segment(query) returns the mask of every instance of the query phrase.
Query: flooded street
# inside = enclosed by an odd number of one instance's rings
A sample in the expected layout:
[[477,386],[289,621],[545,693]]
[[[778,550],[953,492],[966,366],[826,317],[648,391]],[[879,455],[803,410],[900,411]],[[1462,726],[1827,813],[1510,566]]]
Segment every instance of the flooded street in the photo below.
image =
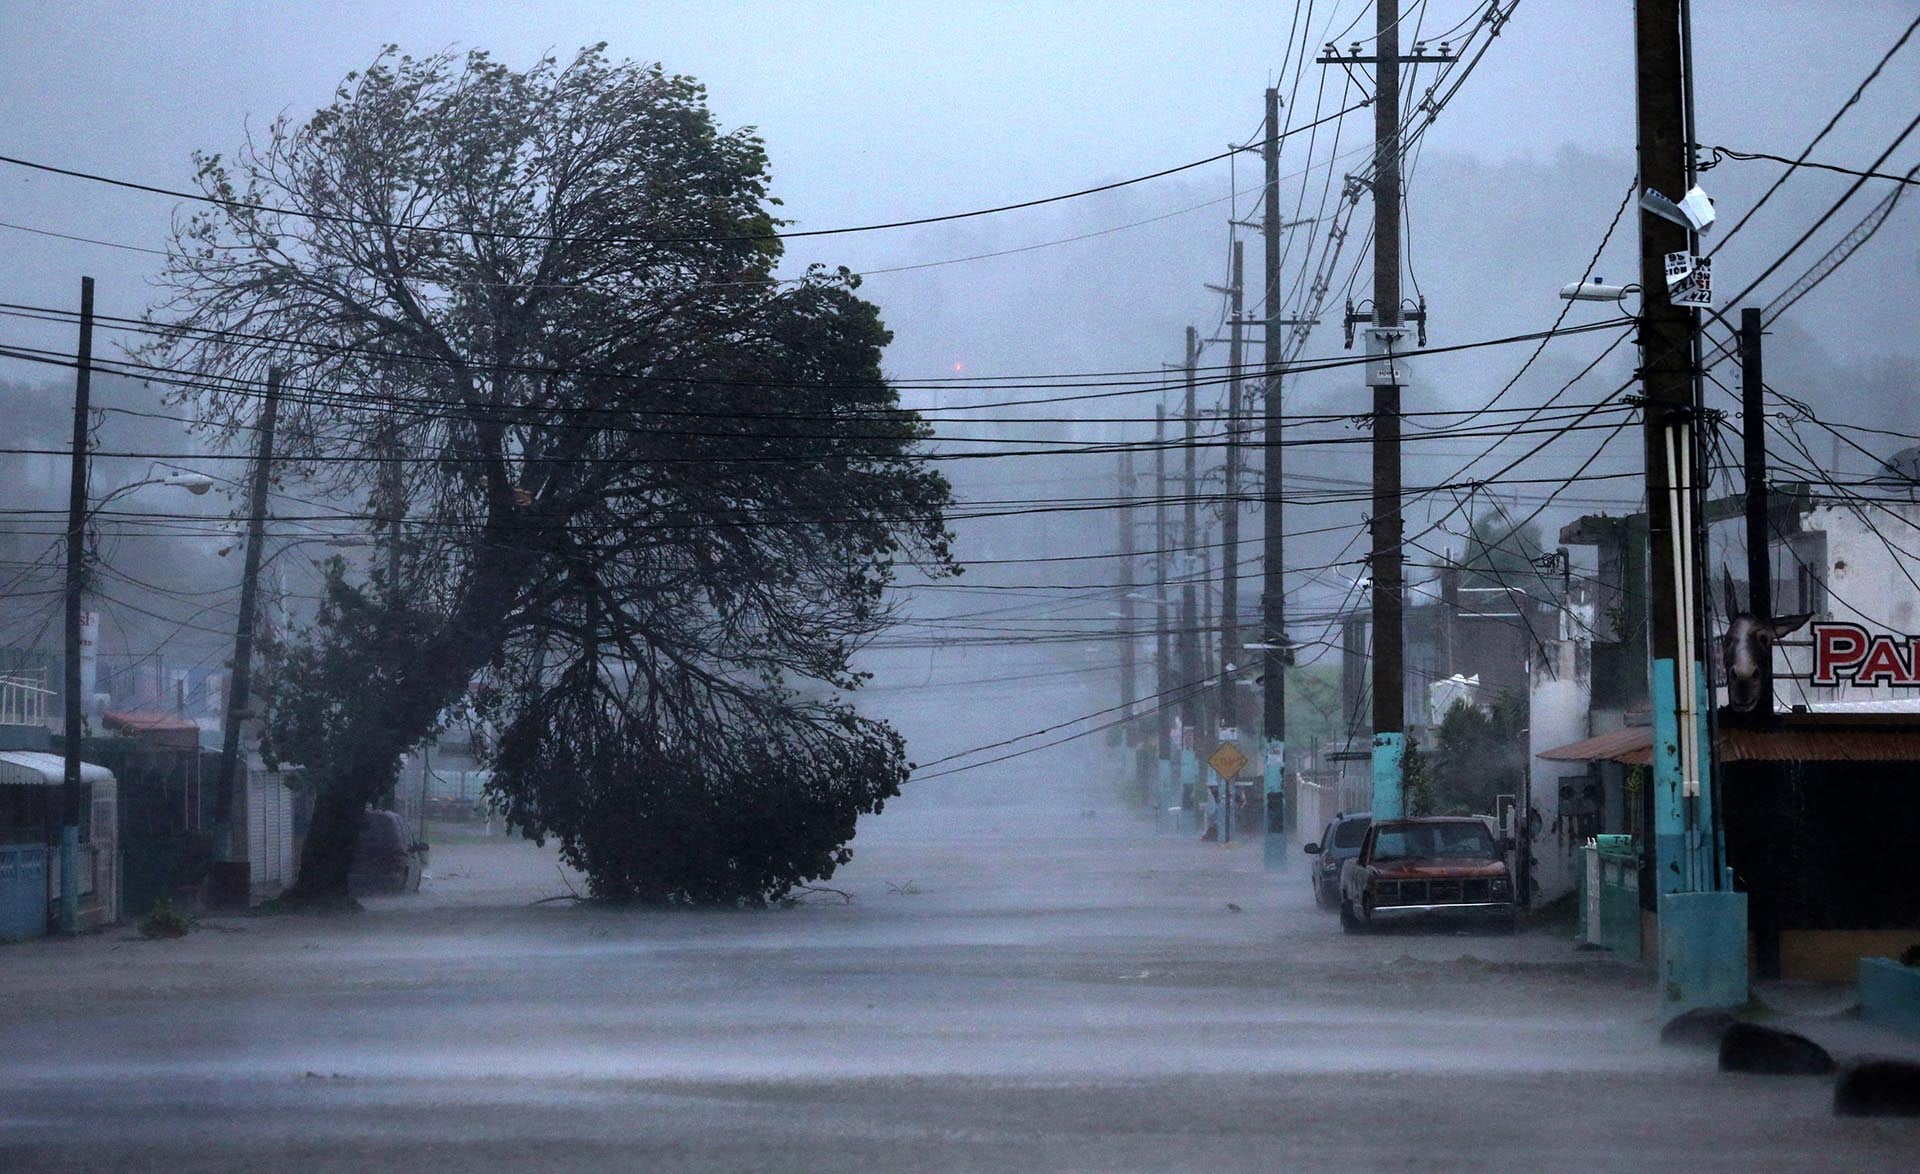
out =
[[[1920,1123],[1833,1119],[1828,1080],[1720,1076],[1709,1053],[1660,1048],[1651,978],[1544,931],[1508,936],[1419,929],[1352,938],[1311,901],[1299,862],[1277,876],[1261,871],[1258,842],[1202,845],[1093,806],[942,804],[928,791],[865,823],[850,867],[802,906],[769,912],[621,912],[528,902],[567,891],[549,850],[466,831],[440,839],[425,893],[381,900],[362,917],[214,919],[182,941],[144,942],[127,930],[0,950],[7,989],[0,1152],[9,1168],[421,1169],[442,1168],[1006,1169],[1325,1168],[1355,1165],[1531,1168],[1558,1155],[1584,1168],[1635,1168],[1674,1159],[1705,1169],[1788,1168],[1905,1169]],[[1811,1013],[1791,1021],[1841,1054],[1888,1043],[1851,1019]],[[1819,992],[1797,992],[1808,1011],[1823,1011]]]

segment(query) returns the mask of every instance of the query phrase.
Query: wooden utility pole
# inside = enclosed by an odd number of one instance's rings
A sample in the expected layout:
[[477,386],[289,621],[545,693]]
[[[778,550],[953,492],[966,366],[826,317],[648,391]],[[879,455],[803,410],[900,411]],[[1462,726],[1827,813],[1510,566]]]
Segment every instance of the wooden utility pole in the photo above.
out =
[[68,935],[77,931],[79,884],[79,827],[82,808],[82,739],[84,727],[81,666],[84,611],[91,358],[94,309],[94,278],[82,277],[72,439],[65,583],[65,662],[63,668],[63,777],[59,852],[60,870],[60,929]]
[[1159,787],[1156,803],[1161,812],[1170,805],[1174,790],[1173,771],[1173,751],[1167,714],[1173,679],[1170,661],[1168,586],[1168,551],[1166,447],[1166,414],[1164,404],[1156,404],[1154,461],[1156,489],[1154,511],[1155,541],[1155,591],[1154,600],[1156,624],[1155,675],[1156,701],[1154,723],[1157,758],[1156,781]]
[[[1373,805],[1376,818],[1397,818],[1404,814],[1404,657],[1401,470],[1401,396],[1398,374],[1389,361],[1373,374],[1372,610],[1374,618]],[[1400,289],[1399,0],[1378,0],[1374,106],[1376,146],[1373,194],[1375,217],[1374,258],[1374,350],[1389,354],[1400,322]]]
[[[1244,337],[1244,242],[1233,241],[1230,284],[1226,291],[1230,306],[1229,373],[1222,523],[1221,594],[1216,715],[1222,738],[1237,736],[1238,710],[1231,668],[1242,655],[1237,649],[1239,508],[1238,493],[1239,448],[1242,423],[1242,372]],[[1233,780],[1221,779],[1220,841],[1230,842],[1233,830]]]
[[[1184,693],[1180,707],[1184,736],[1197,751],[1201,709],[1199,692],[1196,686],[1202,675],[1200,628],[1196,595],[1200,542],[1197,509],[1196,370],[1199,348],[1196,328],[1188,326],[1185,337],[1184,388],[1185,465],[1184,470],[1184,519],[1180,576],[1182,582],[1180,636],[1182,650],[1180,687]],[[1184,809],[1196,811],[1201,779],[1198,757],[1183,746],[1179,756]]]
[[251,668],[258,601],[258,586],[278,402],[282,377],[280,368],[271,368],[258,422],[259,444],[250,486],[248,526],[233,662],[230,670],[217,797],[218,810],[216,848],[219,852],[209,893],[210,902],[228,908],[244,908],[251,903],[248,774],[242,762],[241,725],[251,717]]
[[[1694,361],[1698,322],[1693,309],[1674,304],[1668,296],[1667,258],[1692,252],[1688,227],[1643,211],[1640,216],[1642,311],[1639,318],[1650,567],[1649,619],[1654,861],[1659,904],[1661,990],[1668,1009],[1739,1004],[1747,1000],[1746,903],[1714,861],[1716,819],[1710,786],[1711,752],[1704,721],[1708,692],[1697,636],[1701,578],[1697,531],[1700,507],[1698,416]],[[1641,185],[1674,201],[1684,195],[1688,173],[1687,70],[1682,28],[1684,0],[1635,0],[1638,170]]]
[[[1355,63],[1374,65],[1375,156],[1371,185],[1375,212],[1373,305],[1368,336],[1367,382],[1372,391],[1373,474],[1370,569],[1371,582],[1373,711],[1372,765],[1375,818],[1390,819],[1404,815],[1405,712],[1403,519],[1401,441],[1402,340],[1405,334],[1401,284],[1401,184],[1400,67],[1405,64],[1454,61],[1450,52],[1430,53],[1417,44],[1413,54],[1401,54],[1399,0],[1376,0],[1376,35],[1373,54],[1329,52],[1316,60],[1350,69]],[[1424,309],[1416,317],[1424,324]]]
[[1287,664],[1284,583],[1283,472],[1281,363],[1284,355],[1280,286],[1279,143],[1279,95],[1276,87],[1265,91],[1263,234],[1264,239],[1263,360],[1266,369],[1263,390],[1263,552],[1261,645],[1263,714],[1263,863],[1270,869],[1284,862],[1286,697],[1285,668]]
[[[1749,586],[1748,609],[1763,625],[1773,618],[1772,579],[1769,526],[1769,507],[1762,351],[1763,322],[1761,309],[1749,307],[1742,309],[1739,332],[1739,346],[1742,371],[1742,401],[1746,502],[1745,523]],[[1771,652],[1761,666],[1763,686],[1752,719],[1763,725],[1771,721],[1774,701]]]
[[1120,602],[1122,638],[1120,643],[1121,707],[1125,745],[1133,746],[1138,738],[1133,724],[1137,698],[1136,667],[1136,639],[1134,619],[1134,525],[1133,504],[1135,496],[1133,451],[1123,446],[1119,454],[1119,520],[1121,597]]

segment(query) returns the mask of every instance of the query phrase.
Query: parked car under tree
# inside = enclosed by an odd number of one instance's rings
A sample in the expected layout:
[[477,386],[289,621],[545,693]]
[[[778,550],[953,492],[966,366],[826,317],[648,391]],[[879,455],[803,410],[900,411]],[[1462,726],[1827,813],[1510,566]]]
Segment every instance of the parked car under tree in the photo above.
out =
[[360,813],[360,825],[349,879],[350,891],[356,895],[417,892],[420,886],[427,857],[427,845],[415,839],[411,825],[397,811],[365,810]]
[[1346,862],[1357,856],[1372,818],[1370,814],[1337,813],[1328,823],[1319,840],[1304,846],[1303,852],[1319,858],[1310,869],[1310,883],[1317,904],[1325,908],[1333,908],[1339,901],[1342,868]]
[[1364,932],[1377,922],[1427,917],[1472,919],[1512,927],[1517,917],[1514,887],[1502,847],[1484,819],[1477,817],[1434,817],[1373,823],[1355,859],[1342,870],[1340,918],[1347,932]]

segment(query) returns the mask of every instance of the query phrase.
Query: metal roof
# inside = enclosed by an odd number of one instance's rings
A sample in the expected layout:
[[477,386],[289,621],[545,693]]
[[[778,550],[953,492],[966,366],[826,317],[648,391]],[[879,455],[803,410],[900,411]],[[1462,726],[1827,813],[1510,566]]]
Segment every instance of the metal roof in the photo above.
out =
[[1920,726],[1811,724],[1790,723],[1777,729],[1759,730],[1727,726],[1720,730],[1720,758],[1724,761],[1920,762]]
[[155,746],[174,749],[197,750],[200,746],[200,726],[193,720],[175,715],[116,711],[102,712],[102,725],[107,729],[121,731],[131,735],[143,735]]
[[1541,752],[1537,757],[1554,761],[1611,761],[1631,765],[1645,765],[1651,762],[1652,727],[1627,727]]
[[[1725,723],[1719,730],[1717,755],[1721,762],[1777,762],[1800,761],[1852,762],[1920,762],[1920,720],[1909,714],[1782,714],[1774,725],[1764,730]],[[1651,761],[1652,729],[1644,726],[1625,728],[1547,750],[1536,757],[1553,761],[1610,761],[1628,765],[1648,765]]]
[[[0,785],[37,785],[58,786],[64,783],[64,758],[60,755],[36,751],[0,751]],[[113,780],[112,772],[103,766],[82,762],[81,767],[81,782],[86,783],[109,782]]]

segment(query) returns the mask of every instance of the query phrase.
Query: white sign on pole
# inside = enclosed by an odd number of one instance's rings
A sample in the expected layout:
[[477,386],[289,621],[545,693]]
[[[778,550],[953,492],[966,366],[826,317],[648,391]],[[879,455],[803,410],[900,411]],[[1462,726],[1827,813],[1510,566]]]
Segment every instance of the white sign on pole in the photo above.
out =
[[1665,258],[1665,271],[1670,303],[1677,306],[1712,307],[1711,277],[1711,258],[1697,257],[1685,252],[1668,253]]

